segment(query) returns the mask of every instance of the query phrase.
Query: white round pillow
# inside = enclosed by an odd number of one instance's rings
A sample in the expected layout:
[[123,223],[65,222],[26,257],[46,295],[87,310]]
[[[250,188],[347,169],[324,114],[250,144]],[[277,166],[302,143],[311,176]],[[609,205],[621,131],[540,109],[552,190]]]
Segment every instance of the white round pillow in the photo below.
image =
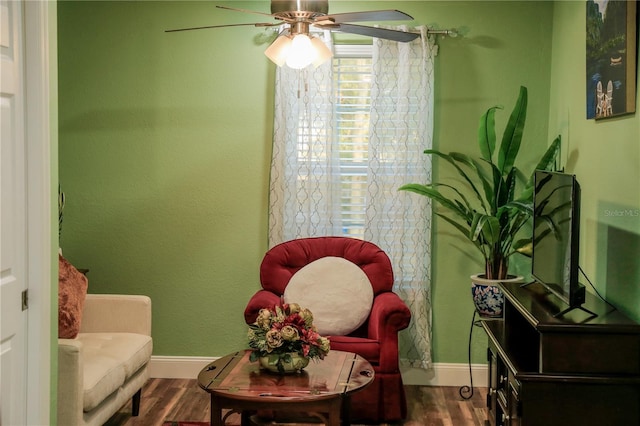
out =
[[357,329],[365,322],[369,315],[373,301],[373,289],[365,273],[355,264],[343,258],[337,257],[324,257],[313,262],[300,269],[290,280],[285,289],[284,298],[285,303],[296,303],[302,307],[310,310],[319,333],[324,336],[339,335],[346,335]]

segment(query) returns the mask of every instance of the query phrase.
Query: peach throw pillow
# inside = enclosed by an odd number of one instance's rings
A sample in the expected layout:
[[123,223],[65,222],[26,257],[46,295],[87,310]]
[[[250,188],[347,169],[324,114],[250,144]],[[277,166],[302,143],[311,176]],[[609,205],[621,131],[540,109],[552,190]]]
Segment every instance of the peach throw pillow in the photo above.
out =
[[79,332],[84,304],[88,286],[88,281],[85,275],[80,272],[59,254],[59,278],[58,301],[59,308],[58,327],[59,338],[65,338],[72,339],[76,337]]

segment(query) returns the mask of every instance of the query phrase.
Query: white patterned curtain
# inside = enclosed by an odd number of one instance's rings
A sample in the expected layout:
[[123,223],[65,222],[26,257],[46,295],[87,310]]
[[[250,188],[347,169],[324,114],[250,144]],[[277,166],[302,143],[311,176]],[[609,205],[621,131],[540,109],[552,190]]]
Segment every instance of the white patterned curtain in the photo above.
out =
[[[374,38],[368,147],[367,154],[363,238],[380,246],[389,256],[394,267],[395,285],[394,289],[412,310],[411,326],[400,334],[401,362],[416,367],[428,368],[431,362],[430,243],[431,223],[431,205],[428,198],[397,190],[404,183],[431,181],[431,159],[422,152],[431,146],[433,130],[433,68],[437,47],[424,28],[419,28],[422,37],[410,43],[401,43]],[[335,139],[335,118],[332,67],[329,61],[316,69],[294,70],[285,67],[277,69],[273,153],[270,185],[269,246],[300,237],[343,234],[339,147]]]
[[[332,65],[330,60],[316,68],[309,67],[299,70],[279,66],[276,71],[274,135],[270,182],[269,247],[290,239],[320,235],[341,235],[340,212],[340,196],[335,178],[340,172],[338,149],[332,142],[334,134]],[[325,36],[326,44],[331,39]]]
[[408,329],[400,333],[401,361],[414,367],[428,368],[431,362],[431,300],[430,296],[431,256],[431,204],[428,198],[397,190],[404,184],[412,182],[431,182],[431,166],[430,157],[423,154],[424,150],[432,147],[433,123],[433,107],[434,59],[438,49],[432,37],[428,36],[426,27],[420,27],[421,37],[410,43],[401,43],[380,39],[374,39],[373,58],[373,78],[369,154],[369,180],[365,239],[377,244],[387,252],[393,264],[395,279],[394,291],[406,302],[412,313],[412,321]]

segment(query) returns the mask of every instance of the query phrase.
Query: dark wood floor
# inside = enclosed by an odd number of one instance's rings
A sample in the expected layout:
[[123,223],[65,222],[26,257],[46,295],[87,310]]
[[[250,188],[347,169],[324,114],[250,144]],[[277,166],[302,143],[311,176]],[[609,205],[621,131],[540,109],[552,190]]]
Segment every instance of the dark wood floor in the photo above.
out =
[[[196,380],[180,379],[150,379],[143,389],[139,417],[131,417],[131,402],[127,404],[104,425],[109,426],[160,426],[165,421],[209,421],[209,395],[198,387]],[[486,406],[487,388],[475,388],[473,397],[466,401],[459,396],[457,387],[406,386],[408,405],[408,416],[403,426],[484,426],[488,417]],[[231,416],[228,421],[239,425],[239,416]]]

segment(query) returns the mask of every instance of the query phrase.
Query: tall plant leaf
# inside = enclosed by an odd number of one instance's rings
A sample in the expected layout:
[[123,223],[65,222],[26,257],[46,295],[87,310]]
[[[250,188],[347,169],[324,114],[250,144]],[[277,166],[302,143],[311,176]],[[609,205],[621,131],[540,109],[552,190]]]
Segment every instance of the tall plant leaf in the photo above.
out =
[[495,149],[496,142],[495,121],[495,113],[496,109],[503,109],[499,106],[495,106],[488,109],[479,120],[478,137],[480,151],[482,158],[488,161],[492,160]]
[[474,240],[470,238],[469,231],[469,225],[465,226],[457,222],[449,217],[445,215],[440,213],[435,214],[440,217],[449,223],[465,236],[468,240],[472,242],[475,247],[479,250],[484,258],[488,257],[488,253],[485,245],[480,243],[478,240]]
[[508,173],[513,166],[520,148],[526,119],[527,103],[528,100],[527,89],[521,85],[519,95],[504,132],[500,147],[498,158],[498,167],[502,174]]
[[444,207],[466,219],[467,215],[465,211],[461,209],[457,203],[451,200],[430,185],[414,184],[407,184],[400,187],[399,190],[404,190],[416,193],[427,197],[439,203]]
[[517,172],[517,168],[513,167],[508,174],[505,179],[505,189],[504,193],[505,197],[502,201],[502,205],[506,204],[513,201],[515,192]]
[[450,155],[453,159],[460,163],[464,164],[472,170],[474,171],[482,185],[485,199],[487,204],[481,203],[482,207],[485,212],[489,211],[487,207],[493,205],[494,199],[494,190],[491,181],[487,177],[485,172],[482,168],[479,163],[467,155],[453,151]]
[[485,242],[491,245],[499,242],[500,232],[500,225],[496,217],[479,213],[475,213],[471,227],[472,240],[476,241],[482,235]]
[[559,135],[549,146],[541,158],[536,167],[536,169],[543,170],[552,170],[559,155],[561,147],[561,136]]
[[446,154],[436,150],[429,149],[424,151],[425,154],[435,155],[445,160],[454,166],[454,167],[463,179],[468,183],[470,187],[476,195],[482,206],[485,208],[483,199],[474,182],[470,177],[457,163],[455,158],[450,154]]
[[533,196],[533,190],[535,170],[555,170],[555,165],[561,149],[561,136],[559,135],[549,146],[539,161],[534,170],[531,174],[519,198],[521,201],[531,200]]

